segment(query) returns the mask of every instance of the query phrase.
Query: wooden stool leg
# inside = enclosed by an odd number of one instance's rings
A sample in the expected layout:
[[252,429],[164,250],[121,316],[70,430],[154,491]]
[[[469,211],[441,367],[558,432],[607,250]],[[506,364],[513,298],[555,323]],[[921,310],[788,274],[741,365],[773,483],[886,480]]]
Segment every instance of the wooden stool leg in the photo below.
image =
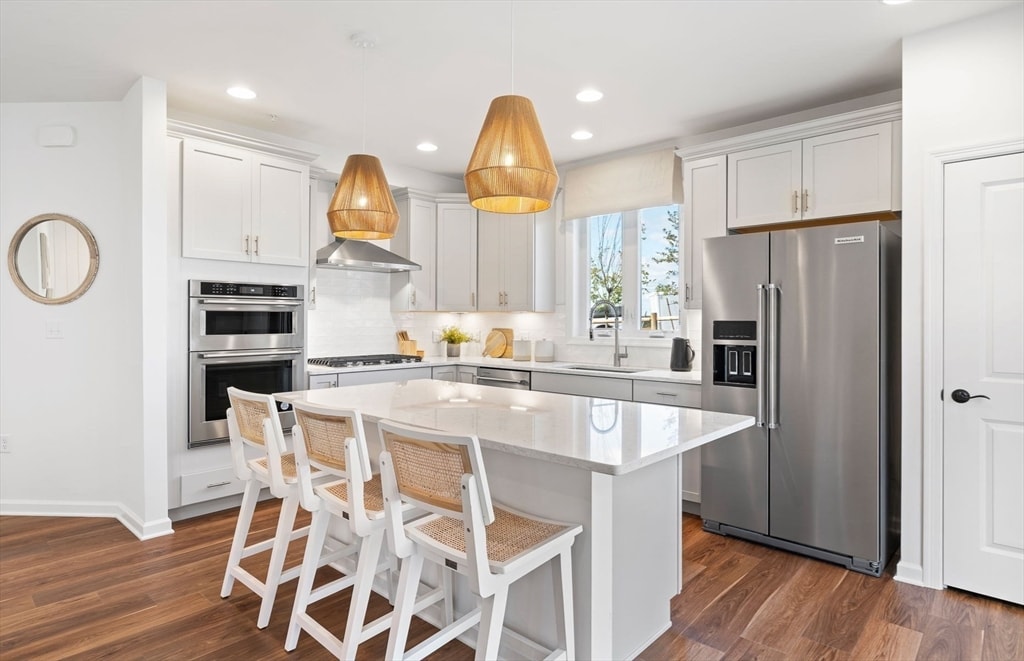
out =
[[574,661],[575,655],[574,614],[572,588],[571,548],[561,552],[552,562],[553,581],[555,586],[555,607],[557,623],[556,625],[559,649],[565,649],[567,661]]
[[403,658],[412,616],[415,608],[415,602],[424,558],[416,553],[407,558],[403,559],[389,636],[386,657],[390,661],[396,661]]
[[256,626],[261,629],[268,627],[269,621],[293,529],[299,503],[297,496],[289,495],[282,499],[281,508],[268,570],[262,602]]
[[260,486],[256,481],[250,479],[246,483],[228,559],[220,596],[225,598],[230,596],[234,582],[233,570],[240,565],[244,550],[255,507],[257,503]]
[[355,659],[358,646],[361,641],[366,612],[379,559],[385,532],[383,527],[362,540],[360,546],[354,583],[351,594],[347,621],[341,653],[341,658],[350,661]]
[[481,616],[475,657],[476,661],[486,661],[498,658],[498,651],[500,644],[502,628],[507,601],[508,585],[503,585],[497,588],[493,595],[481,599]]
[[297,586],[293,609],[284,647],[286,651],[291,651],[296,648],[301,629],[299,616],[306,612],[312,588],[322,553],[331,515],[326,509],[320,509],[313,514]]

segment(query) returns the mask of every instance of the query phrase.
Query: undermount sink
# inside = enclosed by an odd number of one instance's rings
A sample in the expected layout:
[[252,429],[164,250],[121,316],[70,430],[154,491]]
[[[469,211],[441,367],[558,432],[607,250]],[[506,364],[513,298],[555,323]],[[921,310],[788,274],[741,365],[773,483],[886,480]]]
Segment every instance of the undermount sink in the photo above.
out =
[[565,369],[585,371],[606,372],[633,373],[648,371],[650,368],[640,368],[622,367],[595,365],[572,365],[564,367]]

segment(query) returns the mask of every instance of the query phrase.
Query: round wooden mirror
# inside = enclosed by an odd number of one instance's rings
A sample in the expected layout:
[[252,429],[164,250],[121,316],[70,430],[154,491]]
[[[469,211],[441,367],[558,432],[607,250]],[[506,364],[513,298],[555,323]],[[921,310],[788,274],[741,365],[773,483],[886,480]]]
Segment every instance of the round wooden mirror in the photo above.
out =
[[8,268],[16,285],[28,298],[41,303],[54,305],[68,303],[82,296],[94,282],[98,269],[99,259],[97,242],[89,229],[80,221],[70,216],[57,213],[45,213],[31,218],[19,228],[12,239],[8,254]]

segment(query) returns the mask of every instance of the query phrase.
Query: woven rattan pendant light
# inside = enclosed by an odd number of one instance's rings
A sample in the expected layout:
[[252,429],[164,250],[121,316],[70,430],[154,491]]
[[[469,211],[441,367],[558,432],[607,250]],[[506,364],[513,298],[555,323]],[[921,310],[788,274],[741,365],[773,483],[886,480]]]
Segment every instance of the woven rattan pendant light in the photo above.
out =
[[[348,239],[387,239],[394,236],[399,220],[398,210],[379,159],[375,156],[364,154],[352,154],[347,158],[327,212],[327,217],[331,230],[336,237]],[[375,45],[375,38],[362,32],[352,36],[352,43],[362,50],[363,100],[363,151],[365,151],[366,120],[365,69],[365,51]]]
[[[532,103],[527,97],[507,95],[493,99],[465,173],[464,182],[472,206],[482,210],[500,213],[534,213],[550,208],[557,186],[557,172],[545,141]],[[510,1],[510,40],[514,49],[511,26],[511,5]]]

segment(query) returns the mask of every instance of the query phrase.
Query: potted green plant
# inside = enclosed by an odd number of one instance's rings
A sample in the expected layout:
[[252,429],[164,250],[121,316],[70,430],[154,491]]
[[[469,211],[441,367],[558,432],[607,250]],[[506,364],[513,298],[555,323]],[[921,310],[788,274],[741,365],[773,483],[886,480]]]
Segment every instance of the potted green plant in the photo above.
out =
[[459,357],[461,352],[461,344],[471,341],[471,336],[466,332],[453,325],[443,327],[441,331],[441,340],[447,343],[446,350],[447,357]]

